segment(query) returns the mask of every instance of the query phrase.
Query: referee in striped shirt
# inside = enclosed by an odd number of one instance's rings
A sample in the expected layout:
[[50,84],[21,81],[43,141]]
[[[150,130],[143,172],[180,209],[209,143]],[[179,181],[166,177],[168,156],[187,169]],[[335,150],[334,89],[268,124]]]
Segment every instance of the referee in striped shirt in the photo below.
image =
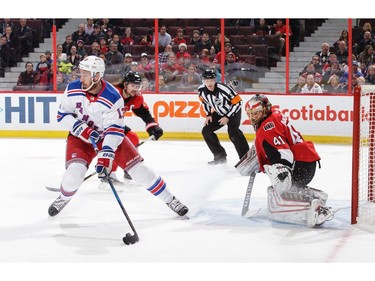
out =
[[215,132],[227,124],[228,127],[228,134],[230,139],[234,145],[240,160],[246,153],[249,149],[248,143],[243,133],[239,128],[241,120],[242,102],[241,97],[237,94],[233,88],[221,83],[216,82],[216,75],[214,70],[210,69],[206,69],[202,75],[203,80],[203,84],[198,87],[199,98],[203,105],[204,110],[207,116],[202,131],[203,137],[214,157],[213,161],[208,162],[209,165],[223,164],[227,163],[227,155],[225,149],[221,144]]

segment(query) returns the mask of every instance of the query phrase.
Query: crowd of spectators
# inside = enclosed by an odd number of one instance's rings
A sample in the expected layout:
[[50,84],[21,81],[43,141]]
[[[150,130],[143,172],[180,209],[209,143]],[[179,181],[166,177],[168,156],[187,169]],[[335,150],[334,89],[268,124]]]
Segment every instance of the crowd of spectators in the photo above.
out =
[[[88,55],[95,55],[103,58],[107,66],[105,74],[108,80],[115,82],[131,69],[137,70],[148,83],[147,90],[155,90],[155,59],[154,55],[155,47],[159,48],[159,74],[163,76],[163,80],[169,91],[193,91],[201,81],[201,73],[213,64],[220,73],[222,54],[220,29],[216,26],[204,26],[198,25],[190,27],[186,26],[168,26],[162,22],[159,29],[158,40],[156,44],[152,26],[145,28],[134,26],[119,26],[117,20],[107,19],[95,19],[89,18],[77,26],[77,30],[66,36],[65,41],[57,44],[56,51],[58,75],[62,81],[62,87],[77,76],[77,67],[80,61]],[[228,80],[241,78],[244,69],[248,70],[258,62],[254,59],[259,55],[251,54],[251,48],[247,47],[244,52],[237,47],[246,45],[246,39],[242,42],[232,42],[232,35],[224,35],[224,42],[225,76]],[[237,28],[236,35],[240,26],[249,27],[243,35],[245,39],[250,29],[250,35],[255,35],[264,38],[268,34],[276,34],[280,39],[280,44],[276,49],[277,54],[281,56],[285,34],[284,22],[280,19],[273,24],[265,26],[265,19],[249,21],[240,20],[227,22],[228,26]],[[49,58],[47,62],[48,67],[38,68],[34,65],[35,77],[33,84],[51,91],[52,79],[52,62]],[[31,50],[29,44],[21,44],[22,48],[18,50],[20,57]],[[14,90],[31,85],[24,85],[20,78]],[[17,61],[5,61],[10,66],[14,66]],[[8,59],[15,56],[4,55]],[[26,39],[20,37],[19,42]],[[43,55],[48,56],[49,50]],[[263,39],[261,44],[266,45]]]
[[[158,63],[159,67],[159,91],[194,91],[201,82],[201,75],[206,68],[213,68],[220,74],[222,58],[224,56],[225,78],[227,82],[249,78],[248,73],[256,72],[259,60],[248,41],[239,41],[242,35],[260,39],[259,43],[252,46],[263,45],[267,48],[266,60],[270,59],[270,49],[278,61],[285,51],[286,26],[282,19],[270,21],[265,19],[231,20],[226,21],[224,41],[224,50],[220,50],[222,38],[218,26],[169,26],[162,21],[159,26],[158,43],[154,40],[153,27],[121,26],[118,21],[110,19],[88,19],[77,26],[77,30],[66,36],[65,41],[58,44],[56,48],[58,88],[63,89],[65,85],[77,77],[77,68],[80,61],[88,55],[101,56],[106,64],[105,78],[111,82],[117,82],[129,70],[138,71],[144,80],[142,88],[145,92],[155,90],[155,46],[159,49]],[[336,42],[329,43],[324,42],[320,50],[313,54],[311,60],[300,73],[297,84],[290,92],[347,92],[348,75],[348,32],[344,29]],[[0,62],[6,66],[14,66],[17,60],[32,50],[32,45],[27,40],[28,29],[26,19],[20,19],[18,29],[9,19],[5,19],[0,26],[1,37]],[[373,50],[375,42],[371,24],[366,23],[353,49],[352,68],[353,86],[359,83],[371,83],[375,80],[373,67],[374,61]],[[52,74],[53,54],[48,50],[40,58],[38,65],[32,64],[33,73],[30,72],[30,64],[26,64],[25,70],[20,75],[15,89],[22,89],[26,86],[41,87],[47,90],[52,90],[53,72]],[[274,46],[267,45],[267,35],[274,35],[277,40]],[[238,34],[242,26],[246,30],[247,34]],[[18,47],[11,48],[13,42],[18,42]],[[292,27],[289,31],[289,36],[294,36]],[[235,36],[231,30],[236,30]]]
[[[297,84],[291,90],[292,93],[347,93],[358,85],[369,84],[375,84],[375,59],[374,55],[375,41],[375,35],[372,30],[372,26],[370,22],[365,22],[362,27],[362,31],[357,38],[353,38],[352,58],[348,57],[348,30],[343,30],[337,41],[333,42],[332,46],[326,42],[323,43],[320,50],[313,54],[312,59],[299,74]],[[349,76],[351,76],[352,83],[352,89],[348,88],[348,84]],[[349,62],[351,65],[351,73],[349,73]]]

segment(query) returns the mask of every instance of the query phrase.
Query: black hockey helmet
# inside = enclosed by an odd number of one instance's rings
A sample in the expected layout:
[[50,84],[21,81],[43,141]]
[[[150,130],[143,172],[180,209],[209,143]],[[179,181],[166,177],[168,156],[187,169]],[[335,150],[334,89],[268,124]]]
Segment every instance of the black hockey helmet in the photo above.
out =
[[245,110],[247,115],[253,126],[255,131],[258,129],[263,120],[267,118],[272,112],[272,105],[268,99],[264,94],[257,94],[251,98],[245,105]]
[[141,77],[138,72],[128,71],[124,76],[123,78],[123,82],[125,82],[125,84],[133,83],[136,84],[141,84]]
[[204,79],[214,79],[216,78],[216,74],[214,70],[212,69],[207,69],[203,72],[202,77]]

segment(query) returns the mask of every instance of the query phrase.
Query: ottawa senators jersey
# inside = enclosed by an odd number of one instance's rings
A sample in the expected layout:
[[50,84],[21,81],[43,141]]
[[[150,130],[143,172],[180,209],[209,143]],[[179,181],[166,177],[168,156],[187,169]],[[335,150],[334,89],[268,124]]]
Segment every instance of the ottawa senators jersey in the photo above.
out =
[[[144,100],[143,95],[140,93],[141,94],[137,95],[124,99],[124,111],[126,112],[132,110],[135,115],[139,117],[147,124],[151,123],[155,121],[151,114],[148,106]],[[116,87],[118,91],[122,94],[123,89],[120,87]]]
[[255,141],[254,140],[261,171],[264,172],[263,165],[270,164],[281,163],[290,167],[293,166],[294,161],[309,162],[314,162],[320,160],[320,158],[314,147],[313,143],[305,141],[299,131],[298,131],[289,123],[289,119],[280,112],[276,110],[262,122],[257,131]]

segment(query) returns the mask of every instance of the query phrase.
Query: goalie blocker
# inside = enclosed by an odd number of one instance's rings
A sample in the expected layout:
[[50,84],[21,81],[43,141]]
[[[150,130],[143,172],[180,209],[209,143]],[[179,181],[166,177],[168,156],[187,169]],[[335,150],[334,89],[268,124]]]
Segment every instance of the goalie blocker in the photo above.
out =
[[254,144],[254,149],[250,150],[246,157],[236,164],[236,168],[241,174],[245,176],[258,171],[266,173],[270,179],[271,185],[267,190],[268,200],[268,217],[272,220],[289,223],[304,224],[311,227],[317,226],[332,218],[334,213],[331,208],[326,206],[328,196],[325,192],[307,186],[312,180],[315,174],[316,164],[321,159],[314,147],[313,143],[305,141],[300,133],[290,124],[288,119],[278,110],[272,111],[272,105],[264,94],[257,94],[248,101],[245,106],[246,113],[256,133]]

